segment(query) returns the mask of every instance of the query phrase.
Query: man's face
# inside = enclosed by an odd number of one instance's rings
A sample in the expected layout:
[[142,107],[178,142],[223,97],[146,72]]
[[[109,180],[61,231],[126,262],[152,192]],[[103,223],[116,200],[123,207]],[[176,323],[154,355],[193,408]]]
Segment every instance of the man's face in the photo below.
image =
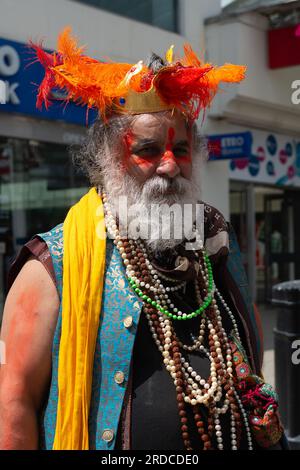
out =
[[192,171],[191,158],[191,136],[188,130],[183,116],[178,113],[170,114],[163,118],[159,117],[154,113],[150,114],[137,115],[132,124],[130,129],[124,136],[123,141],[124,145],[123,164],[128,174],[132,176],[141,184],[153,176],[159,176],[171,179],[180,176],[190,181]]
[[[133,118],[129,130],[121,136],[123,146],[121,154],[117,145],[118,154],[113,152],[113,160],[107,155],[103,160],[102,172],[104,188],[122,225],[127,231],[129,238],[136,239],[136,227],[141,230],[150,232],[142,237],[151,249],[162,251],[167,248],[173,247],[179,243],[193,231],[193,225],[196,215],[196,207],[199,196],[199,168],[200,156],[196,153],[192,156],[192,133],[189,129],[183,116],[177,112],[173,114],[169,112],[138,115]],[[180,228],[184,228],[184,233],[178,233]],[[124,208],[124,198],[128,207]],[[170,211],[172,205],[176,206],[174,210]],[[121,198],[122,206],[118,206]]]

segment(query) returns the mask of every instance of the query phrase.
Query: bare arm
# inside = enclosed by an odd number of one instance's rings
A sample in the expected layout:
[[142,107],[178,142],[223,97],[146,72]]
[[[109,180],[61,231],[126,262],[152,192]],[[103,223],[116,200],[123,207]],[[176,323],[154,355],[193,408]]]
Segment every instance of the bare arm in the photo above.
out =
[[59,298],[52,280],[43,265],[35,259],[30,259],[23,267],[10,290],[5,303],[1,334],[1,340],[5,343],[6,355],[6,364],[2,364],[0,370],[0,449],[38,449],[38,425],[37,416],[47,392],[51,375],[51,355],[53,338],[57,321],[59,305]]

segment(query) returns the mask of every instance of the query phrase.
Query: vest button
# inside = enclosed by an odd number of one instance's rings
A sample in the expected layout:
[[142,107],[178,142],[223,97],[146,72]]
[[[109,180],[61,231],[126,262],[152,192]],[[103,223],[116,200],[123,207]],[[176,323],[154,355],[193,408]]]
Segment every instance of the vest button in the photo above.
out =
[[125,376],[123,372],[121,371],[119,371],[115,373],[114,378],[115,382],[120,385],[121,384],[124,382],[125,378]]
[[105,442],[111,442],[114,438],[114,432],[112,430],[108,429],[107,429],[103,431],[102,438]]
[[126,328],[130,328],[132,326],[133,322],[133,318],[132,316],[128,316],[124,319],[123,323],[125,327]]

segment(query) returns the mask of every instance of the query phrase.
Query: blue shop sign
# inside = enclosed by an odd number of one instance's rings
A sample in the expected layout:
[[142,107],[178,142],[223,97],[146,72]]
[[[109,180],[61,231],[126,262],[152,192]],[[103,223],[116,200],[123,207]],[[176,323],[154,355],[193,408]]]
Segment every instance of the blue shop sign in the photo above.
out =
[[[0,38],[0,82],[5,82],[6,92],[6,104],[0,104],[0,111],[11,113],[23,114],[50,120],[58,120],[86,126],[87,122],[87,116],[86,107],[78,106],[72,103],[66,104],[60,99],[56,99],[48,110],[43,107],[42,111],[36,108],[36,100],[38,84],[40,84],[44,75],[44,70],[40,63],[29,64],[34,60],[32,51],[28,49],[27,45],[6,39]],[[90,110],[88,114],[88,122],[90,123],[96,118],[96,111]]]
[[252,136],[251,132],[242,132],[240,133],[218,135],[214,135],[208,136],[209,161],[210,160],[241,159],[246,159],[250,158],[251,154],[252,142]]

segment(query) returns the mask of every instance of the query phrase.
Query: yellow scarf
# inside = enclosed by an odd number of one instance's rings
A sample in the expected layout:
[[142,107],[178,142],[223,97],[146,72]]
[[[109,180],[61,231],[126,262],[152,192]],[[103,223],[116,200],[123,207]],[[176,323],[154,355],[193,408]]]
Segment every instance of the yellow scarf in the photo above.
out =
[[94,187],[75,205],[69,211],[63,226],[64,247],[63,262],[62,321],[62,327],[59,352],[58,377],[58,399],[56,428],[53,449],[58,450],[87,450],[89,446],[88,421],[90,404],[95,347],[100,316],[105,264],[106,241],[103,208],[102,202]]

